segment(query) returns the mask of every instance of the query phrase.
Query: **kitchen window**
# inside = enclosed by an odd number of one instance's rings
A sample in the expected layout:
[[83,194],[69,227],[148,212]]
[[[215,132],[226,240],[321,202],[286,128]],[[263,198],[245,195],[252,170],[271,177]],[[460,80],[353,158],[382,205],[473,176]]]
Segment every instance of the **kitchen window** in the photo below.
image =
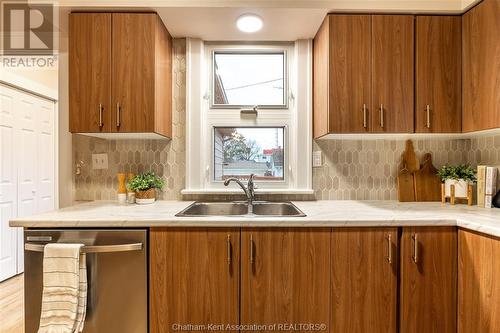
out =
[[243,180],[247,180],[251,174],[255,174],[255,181],[284,181],[285,164],[284,127],[278,127],[271,128],[267,127],[214,127],[214,146],[213,157],[214,161],[213,168],[215,181],[223,181],[229,178],[234,177]]
[[286,108],[287,104],[286,53],[285,51],[267,51],[250,50],[246,51],[214,51],[213,55],[212,74],[212,108],[221,108],[248,107],[259,106],[259,108]]
[[186,72],[187,76],[186,135],[186,186],[182,194],[231,193],[240,190],[232,186],[224,187],[224,179],[235,177],[246,180],[251,173],[255,174],[259,193],[287,193],[308,194],[312,192],[312,40],[303,40],[292,42],[266,42],[258,43],[240,42],[209,42],[188,38],[186,47],[187,51]]

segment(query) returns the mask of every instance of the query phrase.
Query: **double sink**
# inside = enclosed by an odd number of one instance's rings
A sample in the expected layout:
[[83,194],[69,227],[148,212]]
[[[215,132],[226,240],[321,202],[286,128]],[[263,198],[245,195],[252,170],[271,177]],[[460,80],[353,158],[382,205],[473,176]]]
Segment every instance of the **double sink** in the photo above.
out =
[[[291,202],[277,202],[255,201],[250,204],[245,201],[237,201],[235,202],[195,202],[179,213],[175,216],[182,217],[205,217],[209,216],[256,217],[302,217],[307,216]],[[249,210],[249,205],[251,206]]]

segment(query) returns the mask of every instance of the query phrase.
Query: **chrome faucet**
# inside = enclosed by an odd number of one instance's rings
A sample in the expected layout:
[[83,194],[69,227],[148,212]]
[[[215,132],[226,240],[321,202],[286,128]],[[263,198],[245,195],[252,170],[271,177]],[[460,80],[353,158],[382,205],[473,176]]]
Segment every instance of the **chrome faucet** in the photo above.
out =
[[248,204],[248,214],[252,214],[253,212],[253,202],[255,199],[255,191],[256,187],[254,183],[254,179],[255,175],[251,174],[249,178],[246,187],[239,179],[235,178],[229,178],[224,181],[224,185],[227,186],[232,182],[236,182],[241,188],[244,192],[247,198]]

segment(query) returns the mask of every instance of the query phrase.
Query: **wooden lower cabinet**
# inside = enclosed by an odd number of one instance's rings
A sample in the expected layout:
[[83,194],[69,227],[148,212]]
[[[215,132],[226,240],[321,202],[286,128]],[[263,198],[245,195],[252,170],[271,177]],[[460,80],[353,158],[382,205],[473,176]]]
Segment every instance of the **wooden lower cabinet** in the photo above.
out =
[[330,332],[348,333],[358,333],[397,332],[397,283],[398,255],[398,228],[380,228],[337,228],[332,230],[331,253],[332,296],[331,301],[331,327]]
[[[330,229],[312,228],[258,228],[241,230],[241,325],[305,324],[326,325],[324,332],[329,332],[330,262]],[[312,330],[295,326],[301,332]],[[252,329],[252,331],[264,332],[268,330]]]
[[477,333],[475,332],[487,333],[500,332],[500,264],[499,260],[500,256],[500,239],[495,237],[467,231],[459,230],[459,261],[458,326],[458,333]]
[[239,324],[239,253],[240,229],[204,228],[200,229],[192,228],[177,229],[169,228],[151,228],[150,236],[150,333],[161,333],[186,330],[176,329],[171,325],[189,325],[228,324],[235,325]]
[[457,232],[456,227],[404,227],[401,239],[400,276],[400,332],[409,333],[433,332],[440,333],[457,333]]

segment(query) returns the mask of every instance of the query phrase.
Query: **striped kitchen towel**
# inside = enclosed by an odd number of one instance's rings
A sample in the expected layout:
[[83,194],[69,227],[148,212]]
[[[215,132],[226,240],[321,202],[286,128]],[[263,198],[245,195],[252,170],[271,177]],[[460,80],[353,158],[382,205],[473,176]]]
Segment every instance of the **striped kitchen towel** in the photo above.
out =
[[42,305],[40,323],[38,333],[77,333],[82,331],[86,313],[87,291],[86,266],[86,255],[80,251],[84,244],[74,244],[50,243],[44,247],[43,270],[43,284]]

